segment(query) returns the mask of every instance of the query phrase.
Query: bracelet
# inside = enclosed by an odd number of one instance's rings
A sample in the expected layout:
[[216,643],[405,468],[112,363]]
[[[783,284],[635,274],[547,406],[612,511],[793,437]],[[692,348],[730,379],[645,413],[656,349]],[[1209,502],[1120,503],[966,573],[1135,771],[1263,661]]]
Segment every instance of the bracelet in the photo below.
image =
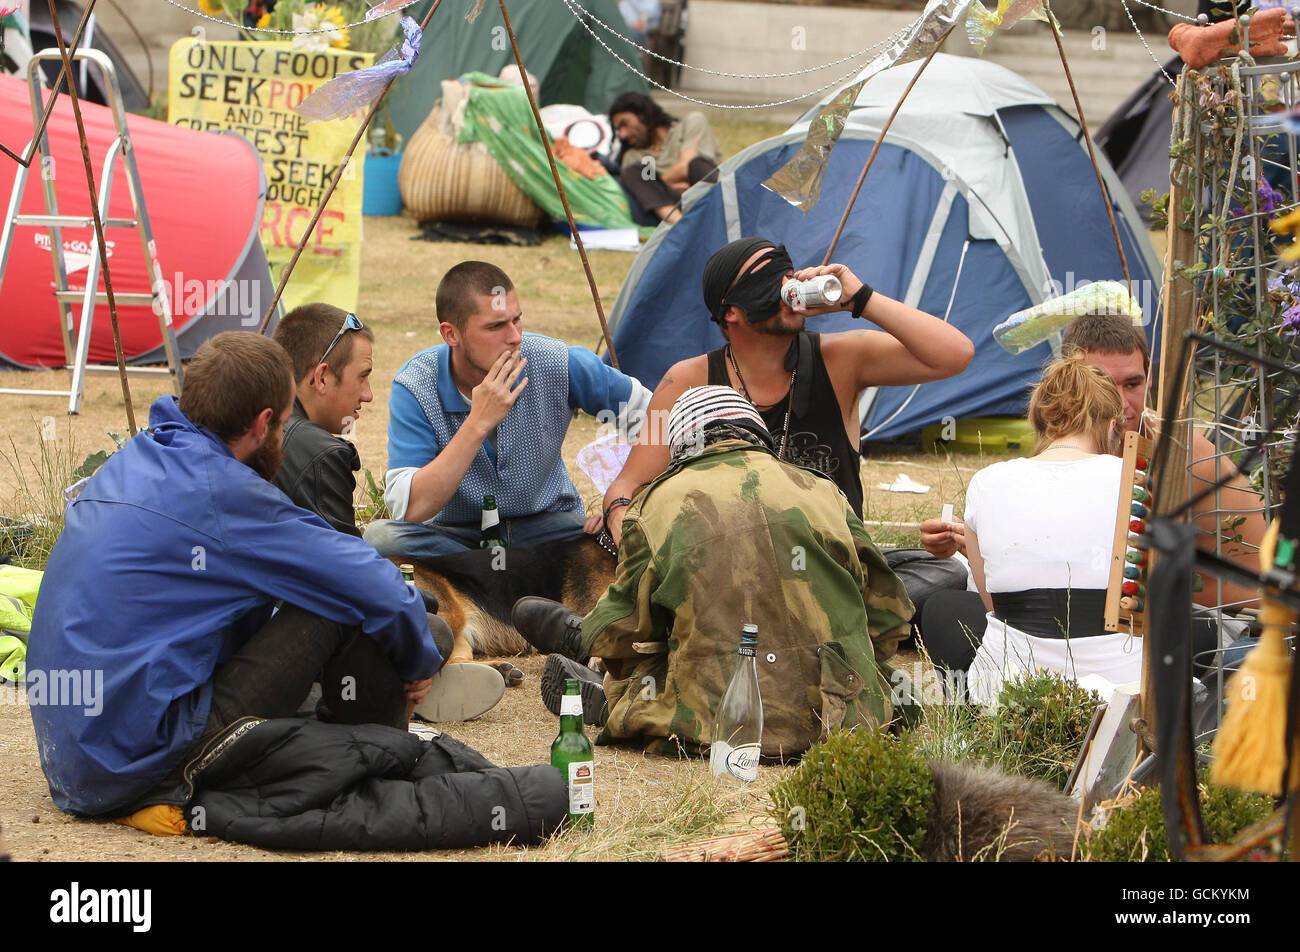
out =
[[861,318],[868,302],[874,291],[869,285],[863,282],[861,288],[854,294],[850,300],[852,307],[851,316],[855,319]]
[[621,506],[627,507],[631,505],[632,500],[626,497],[618,497],[610,503],[610,505],[604,510],[602,518],[607,524],[611,511],[615,508]]

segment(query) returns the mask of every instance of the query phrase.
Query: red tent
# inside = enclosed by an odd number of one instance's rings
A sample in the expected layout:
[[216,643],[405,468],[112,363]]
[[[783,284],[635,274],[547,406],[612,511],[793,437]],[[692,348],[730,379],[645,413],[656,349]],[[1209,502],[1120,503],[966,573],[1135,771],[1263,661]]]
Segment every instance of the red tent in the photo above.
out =
[[[235,135],[200,132],[137,116],[127,117],[160,264],[183,357],[189,357],[203,340],[221,331],[255,329],[274,291],[259,234],[266,184],[260,157],[247,140]],[[55,298],[49,233],[45,228],[26,226],[16,228],[12,250],[0,274],[0,366],[37,367],[62,366],[66,363]],[[34,159],[20,206],[21,214],[45,214],[41,176],[52,174],[60,214],[89,215],[90,203],[82,156],[69,98],[61,95],[47,127],[55,162],[43,171]],[[147,292],[151,284],[139,235],[134,229],[114,228],[105,230],[114,292]],[[164,361],[157,317],[149,306],[118,306],[124,353],[130,362],[147,363]],[[33,129],[27,82],[0,75],[0,136],[10,149],[23,155]],[[107,107],[81,103],[98,188],[106,154],[115,136],[112,114]],[[95,241],[93,228],[63,228],[61,236],[72,289],[84,290],[88,254]],[[107,305],[96,307],[89,357],[91,363],[111,363],[115,359]],[[126,173],[120,158],[116,164],[109,215],[116,218],[133,218]],[[0,215],[6,211],[19,164],[0,154]],[[80,316],[80,301],[73,305],[74,320]]]

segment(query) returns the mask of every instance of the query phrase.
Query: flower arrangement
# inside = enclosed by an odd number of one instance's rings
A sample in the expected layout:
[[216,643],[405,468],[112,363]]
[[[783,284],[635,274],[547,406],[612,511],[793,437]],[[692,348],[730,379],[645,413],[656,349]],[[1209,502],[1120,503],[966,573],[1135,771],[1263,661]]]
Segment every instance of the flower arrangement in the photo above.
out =
[[355,50],[379,54],[391,47],[397,32],[397,21],[394,17],[363,22],[368,8],[364,0],[333,0],[329,2],[302,0],[198,0],[200,10],[210,16],[225,18],[240,26],[247,39],[270,42],[284,40],[283,34],[259,32],[265,30],[294,31],[293,48],[309,51],[323,51],[331,48]]

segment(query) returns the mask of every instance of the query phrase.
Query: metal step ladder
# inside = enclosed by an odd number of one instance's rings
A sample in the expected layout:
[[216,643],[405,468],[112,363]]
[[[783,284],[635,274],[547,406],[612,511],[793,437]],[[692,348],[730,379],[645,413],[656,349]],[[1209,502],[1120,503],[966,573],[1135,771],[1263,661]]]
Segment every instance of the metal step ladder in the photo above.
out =
[[[53,164],[48,129],[41,136],[30,167],[19,166],[0,234],[0,283],[4,280],[5,270],[17,227],[27,226],[48,228],[65,357],[72,376],[69,390],[0,389],[0,394],[69,397],[69,414],[78,414],[82,402],[85,374],[93,372],[118,373],[117,365],[88,365],[88,354],[96,305],[107,303],[107,294],[98,290],[101,263],[98,242],[91,239],[84,291],[70,290],[61,234],[62,227],[93,228],[92,214],[68,215],[59,214],[53,178],[46,172]],[[98,50],[82,48],[70,52],[71,59],[96,64],[106,80],[117,135],[105,154],[100,173],[97,203],[106,238],[110,228],[134,229],[139,235],[148,274],[153,278],[149,292],[113,292],[118,306],[149,305],[157,316],[168,367],[127,367],[127,373],[149,375],[170,374],[176,394],[181,392],[183,369],[173,325],[171,306],[155,246],[116,72],[109,57]],[[57,48],[36,52],[27,66],[35,130],[44,109],[39,65],[44,60],[61,60]],[[133,208],[133,218],[108,218],[115,169],[119,160],[123,163]],[[46,215],[19,214],[26,184],[32,168],[40,168]],[[81,300],[80,319],[74,329],[73,304]]]

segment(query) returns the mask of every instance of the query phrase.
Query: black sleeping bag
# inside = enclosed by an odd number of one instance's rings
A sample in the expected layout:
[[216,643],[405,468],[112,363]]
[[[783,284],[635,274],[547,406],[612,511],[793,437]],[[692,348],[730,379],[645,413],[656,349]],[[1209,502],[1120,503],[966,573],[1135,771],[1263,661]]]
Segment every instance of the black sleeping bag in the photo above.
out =
[[466,745],[445,735],[430,741],[388,726],[335,724],[296,718],[258,720],[250,718],[235,725],[218,743],[210,746],[195,767],[196,792],[186,812],[195,833],[268,848],[294,850],[413,850],[480,847],[493,843],[536,844],[555,831],[567,814],[566,785],[559,771],[547,765],[500,769]]

